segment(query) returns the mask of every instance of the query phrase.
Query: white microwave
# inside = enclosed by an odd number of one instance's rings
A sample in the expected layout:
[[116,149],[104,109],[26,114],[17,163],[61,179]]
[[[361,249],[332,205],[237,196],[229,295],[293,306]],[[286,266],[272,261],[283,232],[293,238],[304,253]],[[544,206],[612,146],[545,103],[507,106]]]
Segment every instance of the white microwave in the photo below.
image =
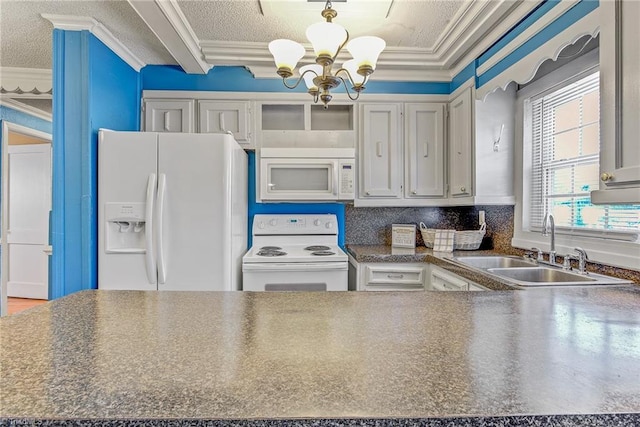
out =
[[264,148],[259,151],[259,192],[261,201],[324,201],[353,200],[355,184],[355,150],[348,148]]

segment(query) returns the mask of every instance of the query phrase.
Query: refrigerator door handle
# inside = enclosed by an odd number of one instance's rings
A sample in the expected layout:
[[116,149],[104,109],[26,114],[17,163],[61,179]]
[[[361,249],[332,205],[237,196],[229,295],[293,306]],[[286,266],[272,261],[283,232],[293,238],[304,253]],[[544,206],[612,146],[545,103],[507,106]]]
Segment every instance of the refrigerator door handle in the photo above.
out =
[[164,257],[163,229],[165,196],[166,192],[166,174],[159,174],[158,187],[158,204],[157,223],[155,229],[155,235],[157,244],[157,248],[158,256],[157,254],[158,270],[158,284],[164,284],[166,280],[166,267]]
[[145,241],[146,245],[145,258],[146,271],[149,283],[152,284],[156,284],[156,265],[154,253],[153,236],[153,215],[155,202],[156,180],[156,173],[151,173],[148,178],[148,182],[146,195],[145,218]]

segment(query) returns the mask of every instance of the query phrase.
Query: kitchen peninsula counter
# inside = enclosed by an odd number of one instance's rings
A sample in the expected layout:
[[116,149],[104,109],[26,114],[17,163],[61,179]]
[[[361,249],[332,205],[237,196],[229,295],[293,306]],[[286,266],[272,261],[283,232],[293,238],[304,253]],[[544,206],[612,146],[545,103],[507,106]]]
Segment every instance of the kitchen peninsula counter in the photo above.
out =
[[533,291],[483,292],[325,292],[291,293],[83,291],[0,320],[0,425],[63,425],[72,420],[77,425],[205,425],[207,420],[224,420],[213,425],[267,426],[284,424],[298,426],[346,425],[503,426],[529,425],[560,426],[639,426],[640,420],[640,288],[633,286],[609,288],[540,289]]

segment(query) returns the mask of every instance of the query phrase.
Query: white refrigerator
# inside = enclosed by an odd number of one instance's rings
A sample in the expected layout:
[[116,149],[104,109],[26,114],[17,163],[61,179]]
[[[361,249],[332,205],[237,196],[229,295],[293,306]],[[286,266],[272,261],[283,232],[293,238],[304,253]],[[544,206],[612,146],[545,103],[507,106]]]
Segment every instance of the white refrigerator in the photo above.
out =
[[125,290],[191,290],[205,291],[241,290],[241,262],[247,243],[247,155],[231,135],[140,132],[121,132],[100,130],[98,156],[98,288]]

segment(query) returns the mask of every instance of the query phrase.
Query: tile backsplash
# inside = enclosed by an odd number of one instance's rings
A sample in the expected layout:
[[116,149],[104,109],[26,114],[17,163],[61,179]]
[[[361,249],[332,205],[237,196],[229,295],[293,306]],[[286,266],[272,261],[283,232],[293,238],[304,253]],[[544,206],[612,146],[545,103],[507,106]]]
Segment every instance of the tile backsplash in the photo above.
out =
[[419,231],[419,223],[422,222],[429,228],[464,230],[475,230],[479,228],[478,216],[480,211],[484,209],[487,231],[480,249],[495,249],[507,253],[512,253],[511,242],[513,232],[514,206],[476,206],[454,207],[408,207],[356,208],[352,205],[347,205],[345,213],[345,243],[357,245],[391,245],[391,224],[415,224],[417,228],[417,246],[423,245],[422,237]]

